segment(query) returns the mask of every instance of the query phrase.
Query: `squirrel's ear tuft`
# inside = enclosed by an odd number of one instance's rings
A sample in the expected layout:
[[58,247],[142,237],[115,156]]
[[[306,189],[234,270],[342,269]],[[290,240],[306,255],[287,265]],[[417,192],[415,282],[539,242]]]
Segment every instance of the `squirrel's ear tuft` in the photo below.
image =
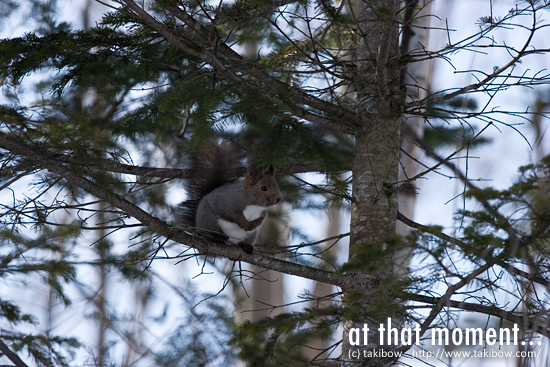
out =
[[261,169],[260,169],[252,164],[249,164],[247,170],[246,184],[249,186],[253,186],[254,185],[259,181],[260,181],[263,175]]
[[274,175],[276,171],[276,170],[275,166],[271,165],[268,168],[268,170],[266,174],[271,176],[275,176]]

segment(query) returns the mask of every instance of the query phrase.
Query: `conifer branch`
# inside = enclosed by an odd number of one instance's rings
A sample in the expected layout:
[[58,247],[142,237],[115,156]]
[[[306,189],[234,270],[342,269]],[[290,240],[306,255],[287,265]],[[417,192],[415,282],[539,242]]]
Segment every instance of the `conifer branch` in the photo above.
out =
[[[56,174],[68,182],[77,186],[94,196],[120,209],[153,231],[175,242],[197,249],[199,255],[211,255],[224,257],[236,261],[243,261],[260,267],[343,287],[347,283],[334,272],[327,271],[266,256],[258,253],[246,254],[239,247],[207,242],[201,239],[186,233],[183,229],[171,226],[157,217],[153,216],[118,194],[106,190],[87,178],[78,175],[57,160],[47,157],[39,150],[5,134],[0,134],[0,148],[7,150],[18,155],[23,156],[33,161],[40,167]],[[360,282],[363,277],[355,277]]]
[[[402,128],[406,135],[408,136],[425,151],[426,155],[437,161],[440,164],[444,165],[453,171],[453,172],[462,182],[468,189],[478,191],[480,189],[472,183],[470,179],[465,175],[462,172],[456,165],[449,161],[449,158],[445,159],[441,157],[421,138],[406,124],[403,124]],[[499,213],[498,209],[494,208],[488,201],[479,197],[475,197],[485,209],[498,219],[499,224],[507,233],[509,237],[508,239],[512,256],[516,256],[519,244],[519,239],[514,228],[510,223],[506,217]]]
[[[429,303],[434,306],[422,324],[421,329],[421,336],[425,333],[431,324],[436,318],[444,307],[448,305],[452,296],[460,289],[468,285],[472,281],[477,278],[477,276],[488,270],[492,266],[486,264],[476,269],[456,283],[448,287],[444,295],[438,298],[431,298]],[[404,295],[405,299],[416,300],[417,294],[411,294],[407,293]],[[407,346],[402,347],[404,351],[410,349],[416,341]]]
[[[226,44],[215,37],[213,33],[211,32],[185,11],[178,7],[169,4],[165,8],[198,33],[205,41],[209,42],[212,47],[216,46],[218,51],[235,63],[237,68],[244,70],[259,81],[276,90],[284,90],[295,100],[304,104],[333,116],[342,121],[338,123],[343,125],[343,120],[358,126],[362,126],[362,122],[356,114],[346,109],[315,97],[298,88],[289,85],[277,79],[265,72],[257,65],[246,62],[243,57]],[[349,126],[345,124],[338,129],[333,126],[336,130],[349,133]]]
[[[403,223],[422,232],[425,232],[449,243],[456,247],[464,249],[470,247],[466,243],[454,237],[448,235],[437,229],[436,228],[420,224],[404,216],[402,213],[398,212],[397,219]],[[513,274],[521,277],[526,280],[534,282],[548,288],[550,287],[550,281],[539,274],[531,274],[515,267],[512,265],[500,259],[488,255],[482,258],[485,262],[493,266],[497,265]]]
[[249,63],[236,52],[219,39],[214,31],[210,31],[185,11],[176,6],[167,5],[166,9],[172,13],[179,19],[186,24],[218,52],[226,57],[228,61],[234,64],[232,68],[226,67],[219,58],[201,46],[186,40],[175,34],[163,24],[157,20],[132,0],[120,0],[133,12],[129,13],[157,31],[170,42],[182,50],[205,61],[230,80],[244,87],[247,83],[235,70],[244,71],[272,90],[286,93],[295,100],[334,118],[327,117],[303,107],[297,109],[280,102],[284,106],[299,117],[344,133],[353,134],[356,128],[363,124],[360,118],[354,113],[344,108],[313,96],[296,87],[287,84],[275,78],[264,71],[258,65]]

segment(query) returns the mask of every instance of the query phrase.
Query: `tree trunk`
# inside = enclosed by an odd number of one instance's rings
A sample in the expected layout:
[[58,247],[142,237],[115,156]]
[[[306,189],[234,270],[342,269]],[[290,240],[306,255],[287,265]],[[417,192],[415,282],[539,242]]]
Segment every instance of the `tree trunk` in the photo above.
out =
[[[406,53],[416,53],[421,52],[423,48],[428,48],[431,7],[431,1],[421,0],[407,0],[407,6],[402,41],[400,46],[401,56]],[[411,63],[407,69],[403,69],[402,81],[406,87],[407,101],[423,100],[427,95],[429,84],[428,80],[432,70],[433,60]],[[412,140],[402,133],[399,178],[399,182],[403,182],[415,176],[419,170],[419,162],[423,150]],[[409,219],[414,219],[415,206],[417,197],[416,182],[412,181],[401,186],[398,195],[399,212]],[[418,137],[423,137],[425,117],[416,115],[404,115],[402,123],[407,125]],[[395,271],[406,277],[408,270],[412,248],[405,248],[396,255]],[[407,236],[412,228],[398,221],[396,229],[396,233],[402,236]]]
[[[285,312],[283,305],[284,301],[283,273],[262,268],[254,265],[249,265],[249,271],[252,278],[243,282],[245,288],[247,293],[244,297],[244,301],[241,303],[240,312],[247,311],[239,317],[243,320],[249,320],[254,322],[266,317],[273,317]],[[263,251],[272,249],[274,253],[269,255],[275,257],[280,257],[281,251],[277,250],[285,245],[288,240],[289,233],[288,218],[283,208],[279,208],[273,211],[265,219],[261,226],[259,235],[256,243],[266,247]],[[275,308],[271,306],[282,306]],[[279,255],[275,254],[279,251]]]
[[[329,307],[334,301],[327,297],[335,293],[335,287],[331,284],[320,282],[315,282],[312,293],[313,298],[309,303],[308,307],[312,309],[316,308],[321,309]],[[329,339],[312,338],[303,350],[304,355],[308,361],[316,362],[325,360],[327,356],[327,350],[329,346]],[[340,235],[341,214],[341,205],[333,202],[329,212],[329,219],[326,231],[326,239]],[[334,264],[340,249],[339,241],[331,240],[324,243],[323,258]],[[322,263],[321,267],[326,264]]]
[[[396,17],[399,7],[399,2],[395,0],[360,1],[356,17],[358,32],[357,59],[357,74],[356,82],[359,113],[363,121],[362,129],[356,133],[356,151],[353,165],[351,227],[349,263],[353,264],[364,261],[364,253],[372,250],[373,257],[379,254],[375,260],[377,267],[372,269],[371,279],[355,289],[343,289],[347,296],[351,319],[345,321],[342,354],[342,366],[357,366],[358,359],[352,356],[353,348],[349,340],[351,328],[363,329],[364,323],[369,326],[369,340],[366,344],[361,330],[360,350],[379,349],[378,326],[390,315],[396,312],[391,306],[395,301],[395,297],[385,285],[385,280],[392,276],[392,257],[386,241],[396,230],[398,205],[395,187],[398,180],[398,171],[402,94],[400,88],[400,73],[398,45],[398,29]],[[358,358],[366,366],[385,366],[393,363],[393,359],[383,358]],[[366,272],[368,268],[362,267],[354,271]],[[375,305],[386,305],[383,310]]]
[[[413,7],[411,17],[406,26],[410,34],[401,46],[401,53],[414,53],[428,47],[431,6],[431,1],[411,0]],[[407,101],[423,100],[427,96],[428,82],[434,60],[424,60],[410,65],[403,73],[403,82],[406,86]],[[402,136],[401,145],[402,152],[400,157],[401,167],[399,171],[399,180],[402,182],[416,175],[419,167],[418,161],[422,153],[421,148],[405,136]],[[402,214],[410,219],[414,219],[414,208],[416,200],[416,181],[403,186],[403,189],[399,191],[399,209]],[[407,124],[418,137],[423,137],[425,117],[416,115],[404,115],[403,124]],[[397,234],[406,235],[410,232],[410,227],[398,221],[397,226]]]

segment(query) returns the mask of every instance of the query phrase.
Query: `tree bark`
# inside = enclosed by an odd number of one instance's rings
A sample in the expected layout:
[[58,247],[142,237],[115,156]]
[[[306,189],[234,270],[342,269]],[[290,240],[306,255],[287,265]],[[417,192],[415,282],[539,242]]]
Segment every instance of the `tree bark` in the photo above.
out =
[[[368,344],[363,340],[361,331],[361,349],[380,349],[376,331],[385,316],[392,314],[391,304],[395,298],[384,285],[384,281],[391,276],[392,268],[386,241],[396,230],[398,205],[395,187],[398,179],[398,171],[402,94],[400,88],[400,73],[398,45],[398,27],[396,17],[399,5],[397,0],[361,1],[357,7],[356,21],[358,30],[357,57],[357,74],[356,82],[359,111],[363,124],[356,134],[356,149],[353,167],[350,251],[349,263],[363,261],[360,254],[371,249],[373,253],[387,253],[376,259],[377,266],[371,279],[350,289],[344,289],[349,301],[351,294],[361,294],[360,298],[348,303],[352,319],[345,320],[344,327],[341,366],[358,366],[358,359],[351,356],[352,348],[349,341],[351,328],[363,328],[364,324],[369,325],[369,337]],[[360,365],[369,366],[384,366],[393,364],[393,359],[383,358],[360,359]],[[388,307],[384,310],[377,309],[375,304],[385,303]]]

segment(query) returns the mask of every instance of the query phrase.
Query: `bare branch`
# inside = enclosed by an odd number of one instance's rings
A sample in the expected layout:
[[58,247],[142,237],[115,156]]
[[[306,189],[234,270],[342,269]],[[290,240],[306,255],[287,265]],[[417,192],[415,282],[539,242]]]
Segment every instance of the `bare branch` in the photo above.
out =
[[407,293],[404,297],[410,300],[435,305],[442,305],[442,307],[450,307],[462,310],[471,311],[497,317],[501,319],[509,321],[519,325],[524,325],[526,330],[530,330],[550,338],[550,329],[535,321],[529,320],[527,325],[525,325],[526,321],[524,314],[516,314],[496,306],[491,306],[447,299],[445,296],[438,298],[426,296],[411,293]]

